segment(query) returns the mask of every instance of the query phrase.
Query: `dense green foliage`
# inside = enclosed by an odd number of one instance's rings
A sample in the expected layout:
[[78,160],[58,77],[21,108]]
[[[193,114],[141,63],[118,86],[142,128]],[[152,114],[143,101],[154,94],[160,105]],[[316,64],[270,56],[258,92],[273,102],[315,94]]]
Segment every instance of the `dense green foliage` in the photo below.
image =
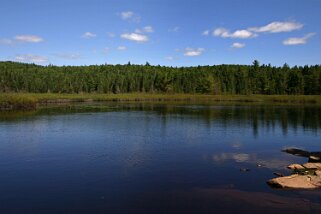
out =
[[290,67],[286,64],[281,67],[273,67],[269,65],[259,65],[258,61],[254,61],[253,65],[225,65],[209,66],[187,67],[168,67],[144,65],[104,65],[82,66],[41,66],[33,64],[28,64],[12,62],[0,62],[0,92],[63,93],[121,93],[144,92],[167,93],[195,93],[218,94],[315,94],[321,94],[321,66]]

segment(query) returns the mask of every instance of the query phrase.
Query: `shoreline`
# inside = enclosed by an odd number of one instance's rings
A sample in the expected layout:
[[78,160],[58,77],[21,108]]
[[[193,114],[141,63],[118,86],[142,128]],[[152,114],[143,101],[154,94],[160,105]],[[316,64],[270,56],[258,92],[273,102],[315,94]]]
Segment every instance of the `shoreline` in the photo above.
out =
[[13,110],[33,110],[42,105],[58,104],[63,103],[81,103],[88,102],[86,103],[97,102],[180,102],[184,101],[189,102],[211,102],[215,103],[224,102],[266,104],[272,104],[303,105],[307,104],[312,105],[321,106],[321,95],[220,95],[198,94],[163,94],[141,93],[117,94],[65,94],[43,93],[36,94],[34,93],[2,93],[0,96],[0,111]]

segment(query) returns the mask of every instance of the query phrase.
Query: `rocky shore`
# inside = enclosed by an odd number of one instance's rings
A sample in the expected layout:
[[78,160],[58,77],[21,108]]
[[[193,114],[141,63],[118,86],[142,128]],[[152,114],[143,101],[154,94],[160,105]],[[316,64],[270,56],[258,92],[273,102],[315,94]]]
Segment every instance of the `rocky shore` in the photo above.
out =
[[321,188],[321,152],[310,152],[294,148],[283,150],[283,151],[290,154],[298,156],[306,157],[308,158],[308,162],[304,164],[292,164],[286,167],[292,171],[291,175],[278,177],[271,179],[267,182],[270,186],[274,188],[291,189],[316,189]]

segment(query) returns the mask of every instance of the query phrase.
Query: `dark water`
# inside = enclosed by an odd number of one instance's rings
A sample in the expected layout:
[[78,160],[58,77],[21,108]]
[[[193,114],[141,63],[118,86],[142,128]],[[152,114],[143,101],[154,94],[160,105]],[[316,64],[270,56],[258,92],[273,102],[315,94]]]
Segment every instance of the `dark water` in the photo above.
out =
[[[265,182],[274,177],[273,172],[289,174],[285,167],[292,163],[304,163],[305,159],[280,152],[282,148],[291,147],[302,148],[311,151],[321,151],[321,108],[310,106],[260,106],[169,104],[117,104],[113,103],[96,106],[74,106],[47,108],[34,112],[0,113],[0,213],[22,213],[26,214],[61,213],[231,213],[239,212],[258,213],[321,213],[321,191],[288,191],[271,189]],[[245,173],[239,169],[251,169]]]

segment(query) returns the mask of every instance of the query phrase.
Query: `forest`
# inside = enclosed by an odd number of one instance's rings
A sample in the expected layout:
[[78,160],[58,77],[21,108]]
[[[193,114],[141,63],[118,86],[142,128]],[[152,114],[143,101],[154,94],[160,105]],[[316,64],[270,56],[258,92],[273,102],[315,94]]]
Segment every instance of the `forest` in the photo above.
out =
[[135,65],[130,63],[123,65],[112,65],[106,64],[102,65],[80,66],[56,66],[52,65],[44,66],[39,65],[6,61],[0,62],[0,92],[47,93],[68,93],[72,94],[83,93],[115,93],[113,94],[142,92],[151,93],[193,93],[222,95],[226,94],[231,95],[263,94],[262,95],[321,95],[321,65],[307,66],[298,66],[290,67],[286,64],[280,67],[262,64],[255,60],[252,65],[220,65],[188,67],[177,67],[153,66],[148,63],[144,65]]

